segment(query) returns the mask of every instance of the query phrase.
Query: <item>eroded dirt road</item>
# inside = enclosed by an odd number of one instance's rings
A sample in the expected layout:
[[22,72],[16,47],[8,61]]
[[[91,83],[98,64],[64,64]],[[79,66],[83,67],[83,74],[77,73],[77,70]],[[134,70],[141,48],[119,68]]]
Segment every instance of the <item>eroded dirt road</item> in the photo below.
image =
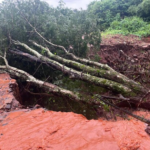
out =
[[50,149],[57,150],[93,150],[91,149],[98,150],[150,150],[150,139],[149,135],[145,132],[146,124],[136,120],[132,119],[128,120],[108,121],[100,119],[101,120],[88,120],[81,115],[76,114],[72,113],[64,113],[60,112],[46,111],[43,109],[38,109],[26,112],[19,111],[21,112],[14,112],[10,114],[1,122],[0,127],[0,150],[52,150]]

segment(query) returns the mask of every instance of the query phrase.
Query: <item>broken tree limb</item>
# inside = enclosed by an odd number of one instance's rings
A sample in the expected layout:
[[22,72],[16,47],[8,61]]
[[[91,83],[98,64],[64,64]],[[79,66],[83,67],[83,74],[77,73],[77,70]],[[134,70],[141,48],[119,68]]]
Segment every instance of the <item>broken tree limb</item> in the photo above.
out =
[[120,83],[130,88],[135,92],[139,91],[143,91],[146,92],[146,89],[142,87],[139,83],[137,83],[134,81],[128,78],[122,74],[118,72],[117,72],[114,70],[113,69],[107,70],[100,69],[88,66],[75,61],[69,60],[61,57],[57,55],[55,55],[52,53],[51,53],[49,49],[44,47],[41,45],[40,45],[33,41],[31,41],[34,45],[43,50],[47,52],[49,58],[59,62],[60,63],[70,67],[73,68],[77,69],[85,73],[87,73],[93,76],[101,77],[106,79],[114,81],[118,83]]
[[108,100],[101,97],[102,96],[97,95],[96,97],[100,100],[98,101],[103,101],[104,103],[113,107],[116,108],[116,109],[121,111],[137,119],[138,120],[139,120],[148,124],[149,126],[150,124],[150,120],[146,119],[145,118],[134,114],[129,111],[125,110],[120,108],[108,101],[106,101]]
[[[126,86],[126,84],[124,82],[120,83],[113,81],[113,79],[111,80],[90,75],[89,73],[85,73],[75,70],[64,65],[63,64],[51,59],[44,56],[39,53],[33,49],[31,48],[27,45],[18,41],[13,41],[15,45],[21,46],[25,48],[29,53],[31,53],[43,61],[50,64],[53,67],[67,74],[73,78],[74,78],[85,81],[89,82],[102,87],[106,88],[110,90],[115,91],[127,96],[128,95],[130,96],[144,94],[147,92],[147,89],[144,88],[139,84],[127,78],[126,82],[128,82],[130,86]],[[119,76],[117,73],[116,76]],[[110,75],[111,77],[111,73],[110,71]],[[112,75],[113,77],[113,74]]]
[[119,83],[109,80],[106,79],[93,76],[92,75],[83,73],[70,68],[55,61],[44,56],[43,56],[33,49],[32,49],[27,45],[23,43],[21,43],[17,41],[17,43],[15,40],[14,44],[22,46],[29,52],[36,56],[37,57],[41,60],[47,63],[53,67],[61,71],[66,74],[67,74],[73,78],[88,82],[92,83],[94,84],[108,89],[114,91],[121,93],[124,95],[128,95],[133,96],[133,93],[135,96],[135,93],[129,88]]
[[28,21],[26,17],[24,17],[25,16],[21,13],[23,12],[20,12],[23,17],[26,21],[29,25],[40,38],[50,45],[61,49],[65,52],[65,54],[69,56],[74,60],[78,62],[80,62],[87,65],[90,65],[98,67],[102,69],[109,70],[114,70],[106,64],[102,64],[97,62],[92,61],[82,58],[80,58],[76,56],[72,53],[69,53],[65,47],[61,45],[57,45],[49,41],[41,35],[33,25]]
[[4,52],[4,56],[3,58],[0,54],[0,56],[4,61],[5,62],[5,66],[1,66],[0,64],[0,71],[3,72],[7,72],[11,75],[18,77],[26,81],[42,88],[48,90],[48,92],[50,92],[56,94],[60,94],[60,95],[68,97],[77,101],[81,100],[80,99],[77,95],[72,92],[68,90],[66,90],[55,85],[44,81],[42,81],[38,79],[37,79],[28,73],[24,71],[17,68],[13,67],[9,65],[7,60],[6,57],[6,51]]
[[62,95],[60,96],[69,97],[67,98],[72,99],[78,101],[80,100],[80,98],[72,92],[68,90],[66,90],[55,85],[50,83],[39,80],[34,77],[26,72],[22,70],[18,69],[14,67],[12,67],[8,65],[4,66],[0,66],[0,71],[2,72],[6,72],[13,76],[20,78],[28,82],[33,84],[34,85],[39,86],[39,87],[44,89],[48,92],[55,94]]

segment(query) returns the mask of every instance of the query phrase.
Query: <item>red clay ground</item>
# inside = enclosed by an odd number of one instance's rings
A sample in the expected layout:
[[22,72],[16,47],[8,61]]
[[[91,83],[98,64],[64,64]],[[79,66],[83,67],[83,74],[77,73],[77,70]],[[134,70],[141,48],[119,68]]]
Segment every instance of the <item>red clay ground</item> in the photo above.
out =
[[[98,120],[88,120],[81,115],[76,114],[72,113],[64,113],[60,112],[46,111],[42,109],[37,109],[39,110],[35,110],[27,112],[14,112],[9,115],[2,123],[1,121],[0,130],[0,150],[150,150],[150,139],[149,135],[145,132],[146,124],[141,122],[134,119],[126,120],[121,119],[117,121],[107,121],[102,119]],[[150,117],[150,113],[140,112],[140,114],[144,114]]]
[[6,110],[4,111],[8,110],[6,111],[11,110],[13,110],[18,107],[19,107],[19,103],[16,100],[16,98],[20,98],[19,96],[19,92],[18,85],[16,81],[16,80],[10,78],[9,74],[0,74],[0,110],[1,110],[0,112]]
[[116,35],[109,35],[102,37],[102,40],[101,45],[109,45],[111,46],[119,44],[133,45],[135,46],[146,47],[150,46],[150,37],[142,38],[141,40],[138,36],[132,35],[125,36],[123,35],[118,34]]

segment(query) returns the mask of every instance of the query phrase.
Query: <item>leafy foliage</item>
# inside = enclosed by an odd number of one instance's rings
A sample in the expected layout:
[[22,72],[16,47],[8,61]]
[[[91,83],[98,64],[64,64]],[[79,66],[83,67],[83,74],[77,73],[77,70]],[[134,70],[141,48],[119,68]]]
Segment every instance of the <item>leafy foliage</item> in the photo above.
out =
[[139,4],[137,8],[137,16],[141,17],[146,20],[149,21],[150,21],[150,0],[143,0],[142,3]]
[[[65,7],[63,1],[60,1],[59,6],[56,8],[51,7],[45,2],[38,0],[22,0],[18,1],[14,0],[5,0],[0,6],[0,28],[3,36],[9,40],[10,35],[12,39],[21,41],[29,44],[28,41],[30,39],[35,40],[40,43],[44,42],[40,40],[34,32],[27,22],[26,19],[47,39],[56,44],[62,45],[72,52],[79,56],[85,56],[87,49],[87,43],[92,43],[93,45],[98,47],[101,40],[100,32],[99,32],[97,24],[96,19],[89,16],[86,10],[72,10]],[[54,51],[54,46],[50,48]],[[84,35],[84,39],[82,38]]]
[[120,21],[113,21],[110,26],[110,28],[106,31],[107,33],[116,34],[122,34],[126,35],[129,34],[133,34],[141,37],[142,36],[146,36],[150,35],[150,25],[148,25],[146,21],[145,23],[141,18],[135,17],[129,17],[127,18],[126,18]]
[[146,21],[145,23],[141,18],[135,17],[128,17],[120,21],[113,21],[110,26],[110,27],[106,32],[106,33],[111,34],[122,34],[126,35],[128,34],[132,34],[142,37],[142,36],[146,36],[150,35],[150,25],[148,25]]
[[99,28],[103,31],[107,29],[114,20],[121,21],[119,20],[126,18],[124,17],[129,17],[135,15],[143,18],[148,18],[150,10],[149,3],[150,5],[150,0],[104,0],[100,1],[95,1],[90,3],[88,7],[89,12],[96,16],[97,18],[97,22],[100,24],[101,28]]

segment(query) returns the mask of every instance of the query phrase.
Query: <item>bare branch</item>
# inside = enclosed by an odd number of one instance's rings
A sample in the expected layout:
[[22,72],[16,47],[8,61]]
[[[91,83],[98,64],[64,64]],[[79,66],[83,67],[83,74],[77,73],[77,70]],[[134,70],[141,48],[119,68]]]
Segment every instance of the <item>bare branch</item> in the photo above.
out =
[[18,69],[14,67],[12,67],[8,65],[9,66],[0,66],[0,70],[6,72],[7,72],[11,75],[21,78],[26,81],[40,87],[45,89],[49,91],[48,92],[52,93],[57,94],[68,97],[68,98],[78,101],[80,100],[77,95],[76,95],[72,92],[68,90],[66,90],[55,85],[50,83],[39,80],[34,77],[26,72],[22,70]]
[[125,110],[120,108],[108,101],[106,101],[108,100],[101,97],[102,96],[97,95],[97,97],[99,100],[104,102],[104,103],[113,107],[116,108],[116,109],[121,111],[137,119],[148,124],[149,126],[150,124],[150,120],[146,119],[145,118],[134,114],[129,111]]
[[[134,93],[131,89],[121,84],[114,81],[98,77],[90,75],[91,74],[83,73],[81,72],[70,68],[60,63],[49,58],[43,56],[33,49],[32,49],[27,45],[23,43],[16,41],[15,40],[14,44],[22,46],[28,51],[37,57],[41,60],[49,64],[55,68],[65,73],[66,74],[68,74],[73,80],[73,78],[89,82],[99,86],[103,87],[116,91],[121,92],[123,94],[129,94]],[[146,89],[140,89],[141,92],[145,92],[144,90]],[[136,88],[143,88],[139,86],[141,85],[136,85],[140,87]],[[110,73],[111,75],[111,72]]]

